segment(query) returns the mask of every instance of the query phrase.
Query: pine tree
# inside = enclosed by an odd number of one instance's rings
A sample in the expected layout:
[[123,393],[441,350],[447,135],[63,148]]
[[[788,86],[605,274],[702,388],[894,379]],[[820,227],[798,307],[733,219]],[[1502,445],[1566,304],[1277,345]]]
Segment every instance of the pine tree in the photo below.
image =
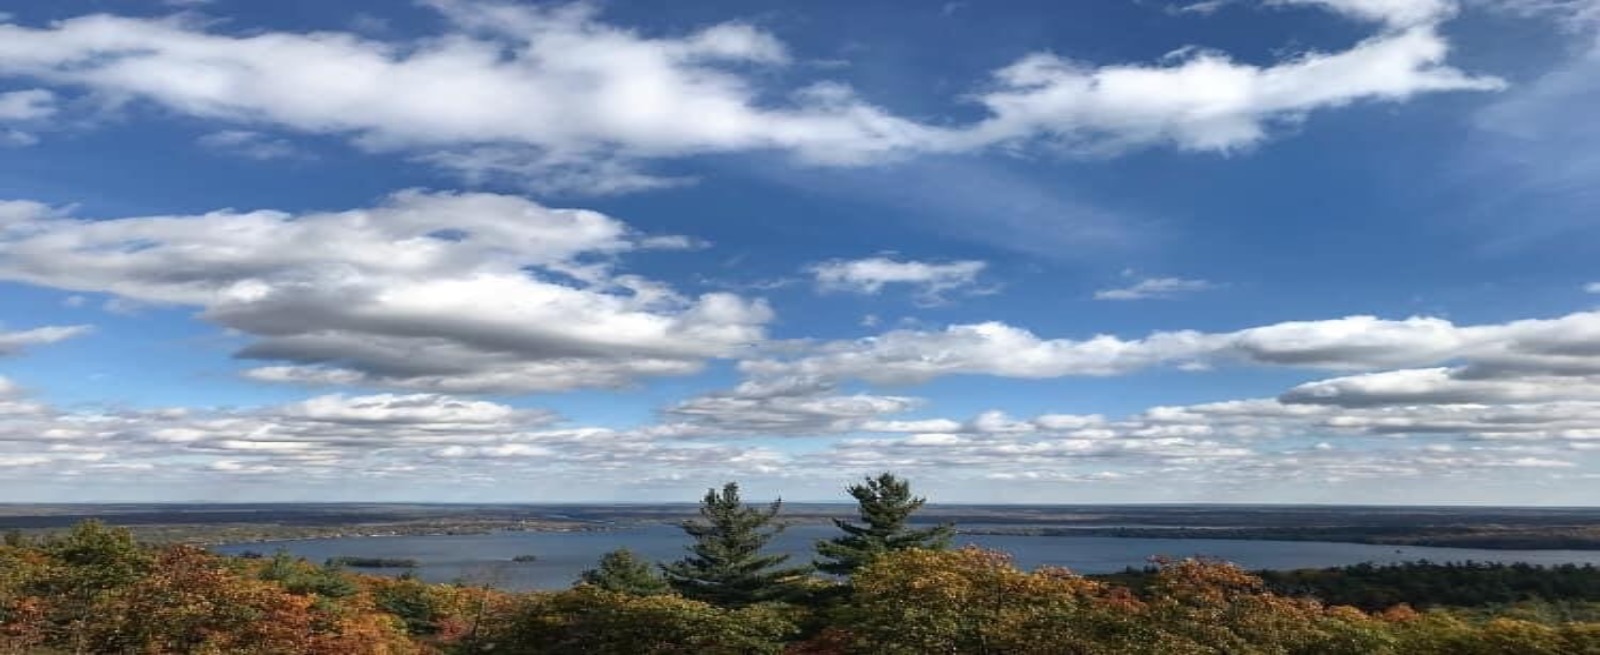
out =
[[623,548],[604,553],[597,568],[583,571],[580,575],[580,582],[610,591],[638,595],[657,595],[667,593],[671,590],[666,581],[646,562],[638,557],[630,550]]
[[955,531],[952,524],[943,524],[924,529],[911,529],[908,525],[908,518],[925,504],[926,499],[912,496],[909,483],[886,471],[875,478],[866,478],[864,483],[852,485],[846,491],[858,501],[861,526],[844,519],[834,519],[834,523],[846,534],[830,540],[819,541],[816,547],[820,558],[815,567],[826,573],[849,575],[875,558],[887,552],[915,548],[938,550],[946,549]]
[[683,596],[727,607],[741,607],[760,602],[788,599],[798,594],[800,579],[809,572],[809,567],[782,567],[789,555],[762,555],[761,550],[786,527],[773,521],[781,507],[781,499],[764,509],[744,505],[740,499],[738,484],[729,482],[719,492],[709,489],[699,510],[704,521],[686,521],[681,527],[695,541],[688,549],[692,555],[662,567],[669,584]]

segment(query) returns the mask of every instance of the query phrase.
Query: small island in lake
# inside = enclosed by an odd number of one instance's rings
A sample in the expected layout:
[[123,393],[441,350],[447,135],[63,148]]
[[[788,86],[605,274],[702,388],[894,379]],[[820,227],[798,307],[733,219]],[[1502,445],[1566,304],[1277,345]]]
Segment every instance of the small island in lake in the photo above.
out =
[[511,562],[522,563],[526,563],[538,561],[537,555],[527,554],[520,554],[522,555],[517,555],[511,558]]
[[416,559],[339,556],[330,558],[326,562],[326,566],[334,567],[369,568],[417,568],[420,564]]

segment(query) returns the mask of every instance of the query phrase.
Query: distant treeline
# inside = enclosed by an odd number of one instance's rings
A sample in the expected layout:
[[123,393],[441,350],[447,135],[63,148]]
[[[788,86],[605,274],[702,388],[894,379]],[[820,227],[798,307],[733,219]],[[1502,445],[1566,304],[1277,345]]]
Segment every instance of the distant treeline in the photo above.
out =
[[1470,548],[1505,550],[1559,549],[1584,550],[1600,550],[1600,526],[1521,526],[1513,528],[1469,525],[1451,526],[1356,525],[1352,526],[1210,527],[1023,527],[965,529],[967,534],[1009,534],[1043,536],[1095,536],[1125,538],[1171,539],[1225,539],[1335,542],[1403,546]]
[[[681,524],[689,542],[681,560],[651,563],[624,549],[607,553],[568,590],[514,593],[464,583],[432,585],[409,574],[385,578],[298,559],[282,551],[270,557],[228,558],[192,546],[140,544],[128,530],[86,521],[63,535],[38,539],[18,534],[0,540],[0,653],[33,655],[138,654],[319,655],[999,655],[1539,655],[1600,654],[1600,603],[1591,603],[1598,577],[1595,568],[1426,563],[1254,574],[1223,562],[1189,559],[1097,579],[1052,567],[1021,571],[1004,552],[948,548],[953,526],[914,527],[909,519],[924,503],[903,480],[886,473],[846,489],[859,502],[857,520],[837,520],[834,537],[817,542],[811,562],[793,562],[768,548],[783,526],[780,503],[746,505],[733,482],[707,492],[697,518]],[[328,563],[391,565],[410,561],[379,558],[335,558]]]
[[[1345,567],[1254,572],[1272,592],[1284,595],[1314,598],[1328,605],[1344,605],[1374,611],[1404,603],[1416,607],[1486,607],[1527,602],[1600,602],[1600,569],[1592,565],[1563,565],[1547,567],[1527,564],[1507,564],[1472,562],[1440,563],[1420,561],[1393,565],[1360,564]],[[1091,577],[1141,589],[1157,578],[1160,567],[1130,568],[1120,573]]]
[[326,559],[325,566],[332,567],[371,568],[416,568],[421,564],[414,559],[344,556],[339,556]]

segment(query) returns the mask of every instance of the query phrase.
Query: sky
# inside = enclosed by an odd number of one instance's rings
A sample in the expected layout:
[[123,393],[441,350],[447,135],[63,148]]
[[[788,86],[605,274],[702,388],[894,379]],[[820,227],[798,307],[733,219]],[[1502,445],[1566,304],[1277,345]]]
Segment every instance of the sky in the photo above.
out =
[[992,2],[707,0],[546,3],[501,1],[0,0],[0,496],[9,501],[692,501],[708,487],[738,480],[750,497],[843,501],[842,487],[865,475],[894,470],[937,503],[1173,502],[1595,505],[1600,482],[1600,3],[1593,0],[1009,0]]

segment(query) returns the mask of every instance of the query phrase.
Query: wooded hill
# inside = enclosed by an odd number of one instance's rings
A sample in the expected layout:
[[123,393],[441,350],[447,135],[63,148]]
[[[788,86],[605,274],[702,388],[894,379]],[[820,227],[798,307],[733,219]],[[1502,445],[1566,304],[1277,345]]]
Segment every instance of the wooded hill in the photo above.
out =
[[[1588,600],[1595,577],[1592,570],[1521,567],[1395,567],[1298,573],[1265,581],[1226,562],[1170,561],[1125,581],[1088,579],[1059,568],[1019,571],[1004,554],[976,549],[946,550],[950,526],[910,529],[906,520],[922,503],[904,482],[886,474],[849,488],[861,507],[858,521],[839,520],[840,536],[819,544],[817,561],[808,566],[764,550],[778,530],[781,505],[747,506],[733,484],[706,493],[700,519],[684,524],[691,543],[684,559],[656,566],[622,550],[608,554],[569,591],[509,593],[481,587],[365,575],[287,557],[228,558],[189,546],[142,546],[125,530],[87,521],[63,536],[37,541],[13,536],[0,546],[0,653],[283,654],[661,654],[830,653],[1129,654],[1482,655],[1600,653],[1600,612]],[[1422,588],[1431,602],[1455,587],[1472,587],[1493,576],[1520,590],[1513,596],[1483,594],[1480,606],[1413,609],[1406,594]],[[1365,609],[1319,601],[1318,594],[1365,587],[1388,595],[1348,596],[1394,603]],[[1541,576],[1572,584],[1527,583]]]

